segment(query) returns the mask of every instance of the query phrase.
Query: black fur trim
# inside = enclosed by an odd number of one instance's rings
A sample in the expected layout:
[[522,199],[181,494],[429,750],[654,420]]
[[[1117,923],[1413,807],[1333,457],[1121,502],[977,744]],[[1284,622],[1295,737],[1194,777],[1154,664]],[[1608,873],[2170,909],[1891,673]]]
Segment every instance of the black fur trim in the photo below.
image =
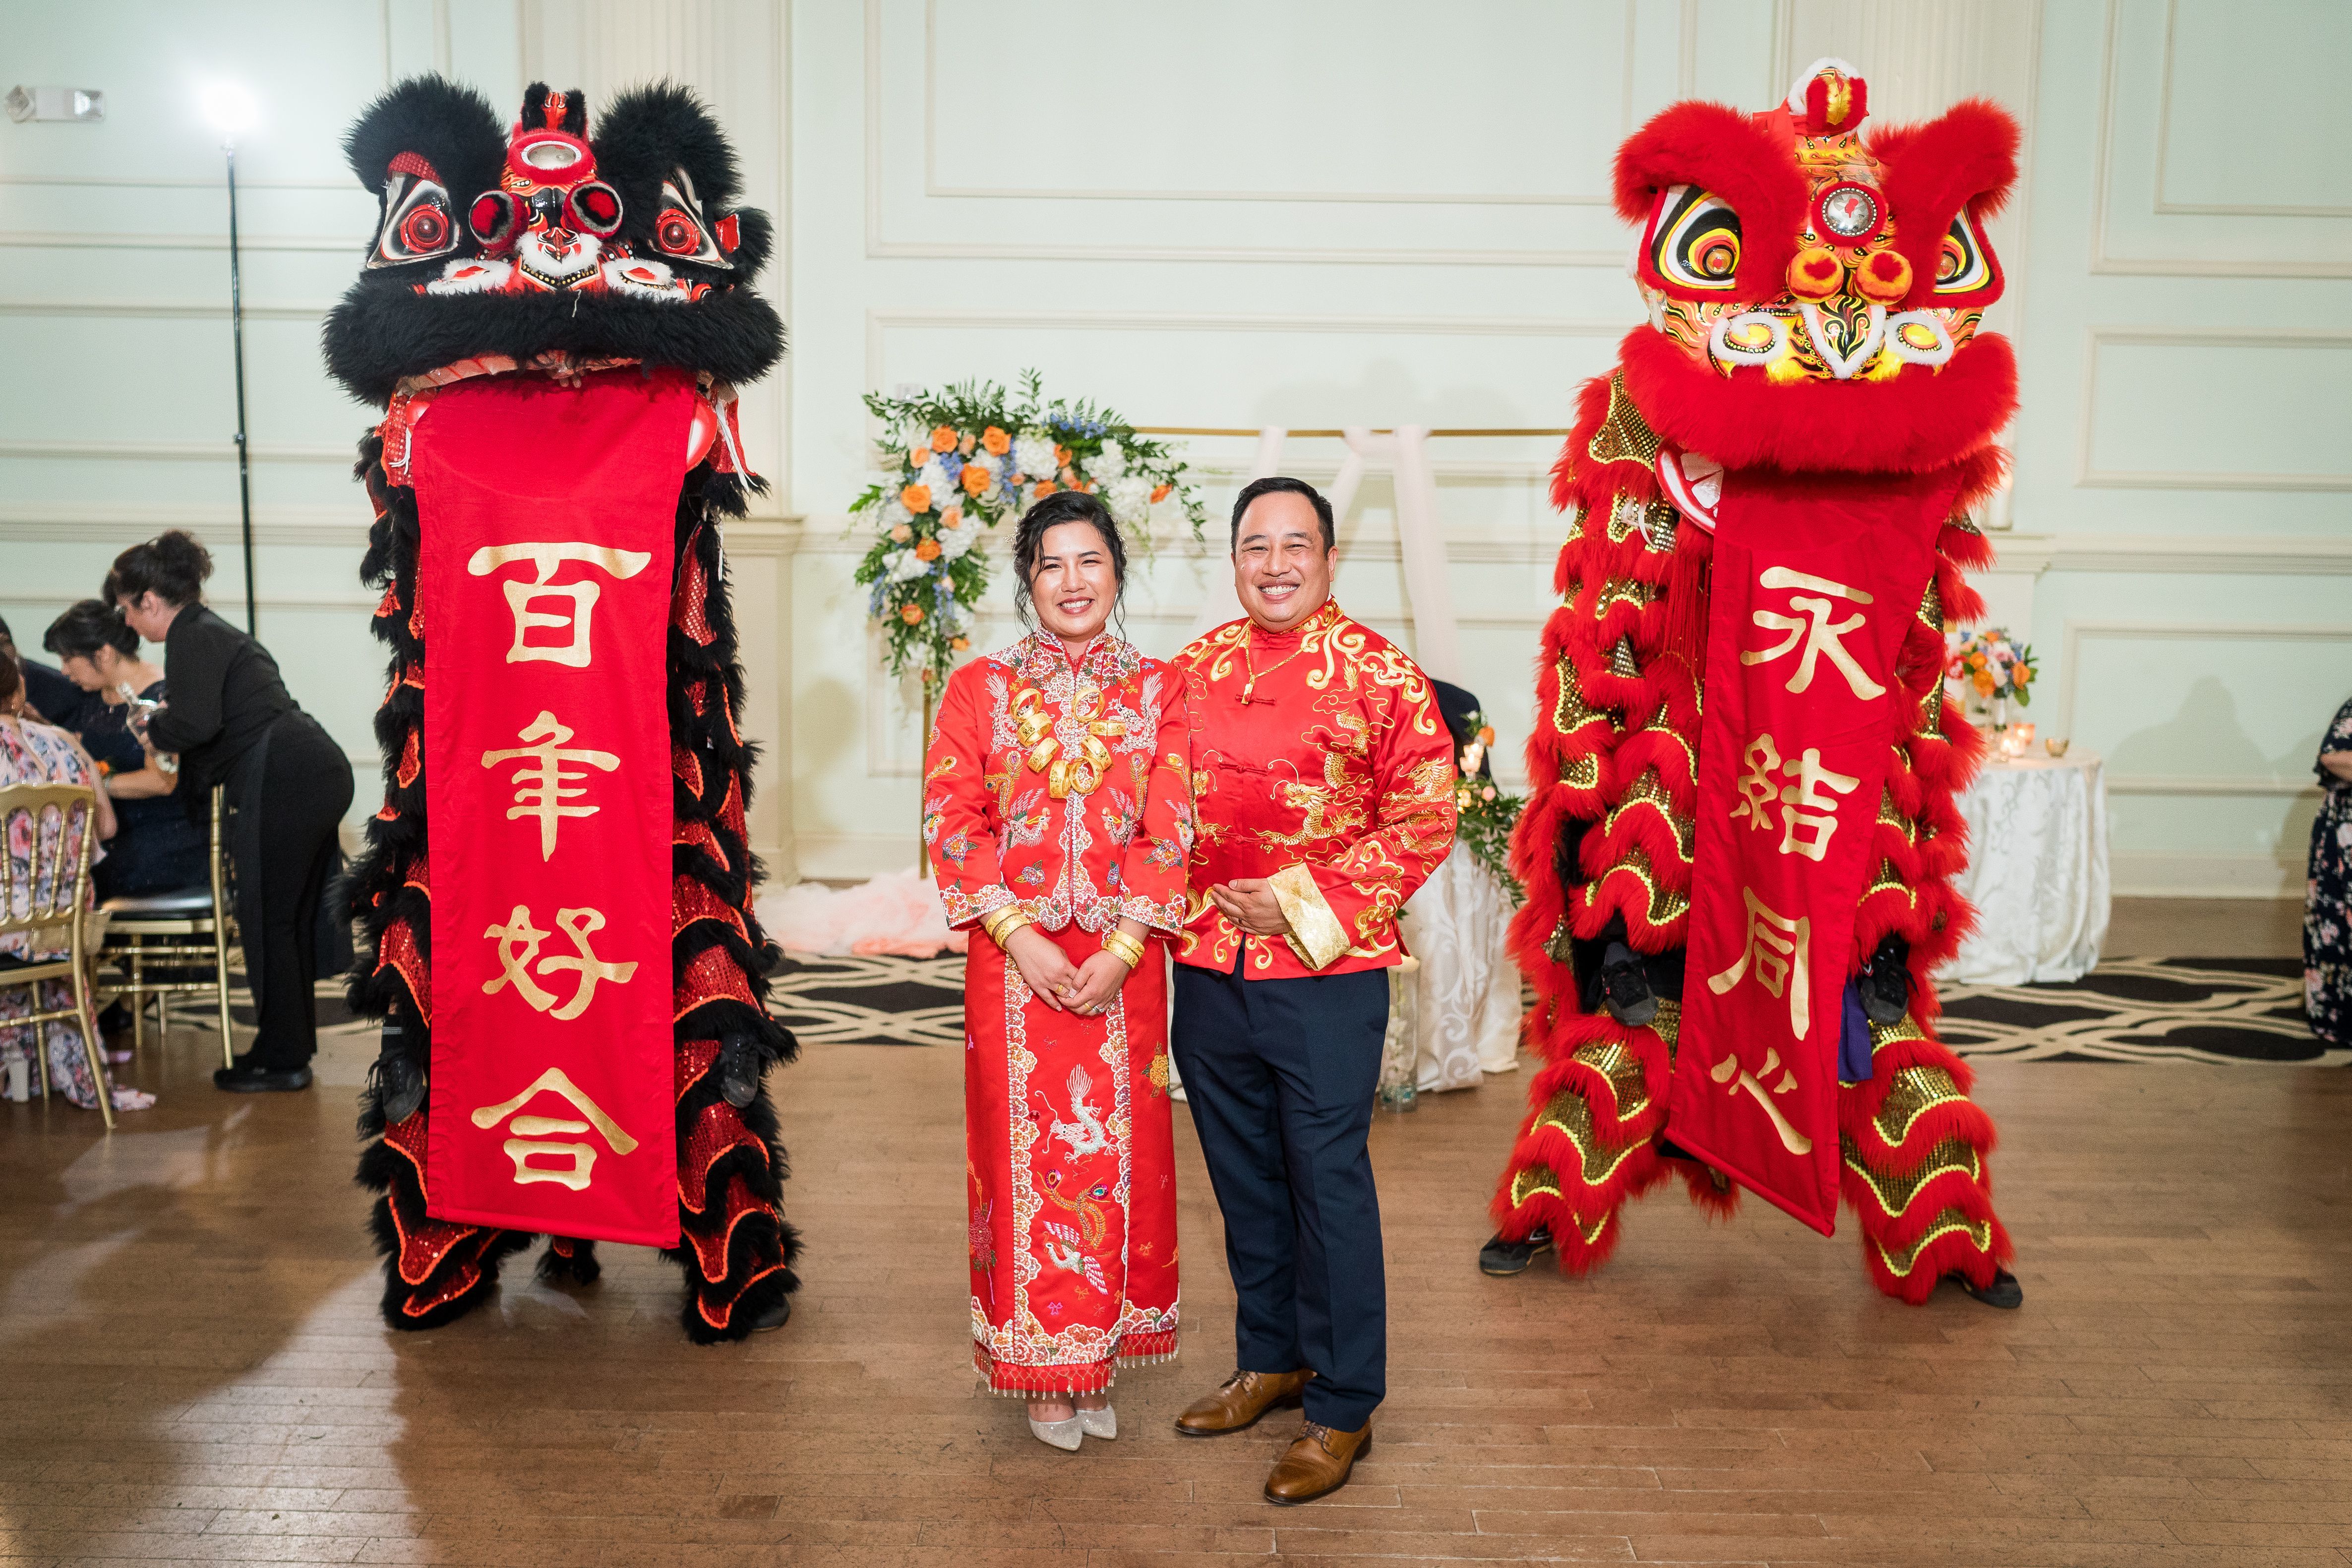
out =
[[[551,1237],[549,1248],[541,1256],[535,1274],[541,1281],[553,1285],[593,1286],[601,1277],[601,1263],[595,1255],[593,1240]],[[559,1249],[559,1244],[568,1246],[569,1253]]]
[[466,204],[481,192],[496,185],[505,159],[506,135],[491,103],[474,89],[430,74],[409,78],[391,88],[366,108],[345,137],[343,151],[360,184],[381,198],[391,161],[402,153],[415,153],[434,167],[457,205],[456,215],[462,233]]
[[654,254],[648,244],[660,206],[660,186],[675,169],[684,168],[705,211],[696,216],[714,223],[740,190],[739,165],[732,148],[709,110],[688,88],[665,80],[621,92],[599,119],[593,142],[600,176],[620,192],[624,202],[623,237],[642,255]]
[[[525,131],[551,129],[545,123],[544,107],[552,89],[545,82],[532,82],[525,91],[520,122]],[[583,139],[587,137],[587,108],[584,94],[575,88],[565,90],[564,112],[559,123],[552,128]]]

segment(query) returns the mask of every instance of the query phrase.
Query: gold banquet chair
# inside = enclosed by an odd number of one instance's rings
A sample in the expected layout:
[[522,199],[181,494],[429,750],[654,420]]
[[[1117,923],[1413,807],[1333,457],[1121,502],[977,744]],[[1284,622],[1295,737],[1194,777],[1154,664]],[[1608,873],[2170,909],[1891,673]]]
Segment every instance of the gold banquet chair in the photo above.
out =
[[[211,791],[207,885],[152,895],[131,895],[107,900],[101,907],[109,917],[102,956],[115,966],[114,990],[132,1011],[134,1050],[143,1040],[145,997],[157,996],[159,1043],[168,1036],[170,998],[177,994],[213,993],[217,1012],[225,1066],[235,1066],[230,1005],[230,949],[233,911],[226,879],[223,785]],[[171,973],[207,963],[213,968],[211,981],[150,977],[151,965]]]
[[[71,1018],[79,1023],[104,1124],[109,1132],[115,1127],[110,1082],[100,1052],[89,972],[85,963],[87,900],[96,831],[96,790],[89,785],[21,784],[0,787],[0,936],[26,935],[30,948],[38,949],[40,933],[68,927],[68,953],[63,958],[0,963],[0,990],[26,989],[31,1010],[26,1015],[0,1021],[0,1028],[31,1030],[44,1100],[52,1092],[47,1051],[48,1024]],[[72,1004],[68,1008],[41,1008],[39,984],[58,980],[70,983]],[[31,851],[22,874],[4,847],[16,837],[16,824],[21,817],[28,823]],[[55,834],[44,831],[54,811]]]

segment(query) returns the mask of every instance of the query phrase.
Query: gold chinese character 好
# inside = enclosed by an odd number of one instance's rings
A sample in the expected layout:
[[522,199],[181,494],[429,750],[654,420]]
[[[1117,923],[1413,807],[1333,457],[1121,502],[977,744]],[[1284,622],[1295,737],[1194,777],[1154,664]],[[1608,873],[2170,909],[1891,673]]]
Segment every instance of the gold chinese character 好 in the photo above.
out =
[[[520,1093],[499,1104],[479,1108],[469,1113],[473,1126],[487,1131],[511,1116],[502,1151],[514,1162],[516,1184],[552,1183],[576,1192],[588,1188],[598,1150],[589,1142],[551,1142],[547,1135],[597,1132],[616,1155],[626,1156],[638,1146],[638,1141],[628,1134],[561,1069],[551,1067]],[[570,1103],[578,1118],[516,1114],[542,1091],[554,1094]],[[534,1166],[528,1163],[533,1155],[569,1159],[567,1167]]]
[[1789,692],[1800,694],[1810,689],[1820,658],[1825,657],[1845,679],[1854,697],[1867,700],[1885,695],[1885,689],[1864,672],[1844,646],[1842,638],[1864,626],[1866,617],[1860,613],[1832,624],[1829,617],[1836,608],[1832,598],[1842,598],[1860,606],[1874,603],[1868,592],[1776,565],[1760,573],[1759,584],[1765,589],[1799,588],[1815,590],[1815,595],[1791,594],[1789,605],[1803,614],[1792,616],[1759,608],[1751,614],[1752,625],[1769,630],[1788,633],[1783,641],[1768,649],[1742,651],[1741,664],[1750,666],[1769,663],[1803,646],[1796,669],[1785,687]]
[[[633,577],[652,562],[651,554],[578,542],[540,542],[485,546],[477,550],[467,563],[469,575],[485,577],[511,563],[529,563],[535,571],[530,582],[508,581],[501,584],[515,622],[514,642],[506,656],[506,662],[544,661],[583,669],[591,664],[591,614],[601,595],[601,585],[593,580],[556,584],[550,580],[562,564],[577,562],[597,568],[619,581]],[[562,628],[571,639],[563,643],[533,643],[527,640],[530,631]]]
[[1810,916],[1791,920],[1770,910],[1750,888],[1743,888],[1746,927],[1741,955],[1730,967],[1706,980],[1715,994],[1725,994],[1749,973],[1772,996],[1788,1000],[1792,1033],[1801,1041],[1810,1028]]
[[551,858],[557,841],[559,818],[593,816],[600,807],[571,803],[586,795],[586,772],[564,764],[582,763],[610,773],[618,767],[619,758],[611,752],[567,746],[575,732],[556,721],[550,710],[541,710],[531,723],[518,733],[520,739],[536,743],[521,748],[484,752],[481,764],[488,768],[511,760],[524,763],[509,780],[519,786],[507,819],[535,817],[539,820],[542,859]]
[[[606,925],[605,917],[595,909],[559,909],[554,921],[571,941],[575,955],[537,958],[541,943],[552,933],[535,927],[527,905],[516,904],[505,925],[493,925],[485,931],[485,938],[497,941],[501,973],[482,985],[485,994],[495,994],[510,984],[528,1005],[559,1021],[574,1020],[588,1008],[599,983],[628,984],[638,967],[636,961],[614,963],[599,960],[591,948],[588,938]],[[531,979],[534,972],[541,976],[568,972],[579,975],[573,995],[558,1006],[555,995]]]

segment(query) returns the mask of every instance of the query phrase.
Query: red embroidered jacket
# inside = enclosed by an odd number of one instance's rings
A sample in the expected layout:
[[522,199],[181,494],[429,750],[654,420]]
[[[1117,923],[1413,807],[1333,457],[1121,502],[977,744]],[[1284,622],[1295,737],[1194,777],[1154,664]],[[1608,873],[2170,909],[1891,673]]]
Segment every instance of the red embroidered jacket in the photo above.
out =
[[[1394,921],[1402,906],[1448,853],[1456,827],[1454,750],[1425,676],[1401,650],[1328,602],[1294,632],[1270,636],[1243,618],[1209,632],[1178,655],[1191,710],[1192,784],[1198,837],[1191,857],[1191,911],[1177,962],[1229,972],[1244,948],[1249,978],[1288,978],[1391,966],[1404,955]],[[1207,888],[1239,877],[1269,879],[1290,927],[1283,939],[1244,933],[1208,900]]]
[[954,671],[945,688],[927,752],[923,828],[950,926],[963,926],[1012,903],[1042,928],[1107,931],[1129,916],[1171,934],[1181,931],[1185,906],[1185,860],[1193,838],[1186,760],[1189,731],[1182,676],[1106,633],[1073,660],[1055,637],[1034,636]]

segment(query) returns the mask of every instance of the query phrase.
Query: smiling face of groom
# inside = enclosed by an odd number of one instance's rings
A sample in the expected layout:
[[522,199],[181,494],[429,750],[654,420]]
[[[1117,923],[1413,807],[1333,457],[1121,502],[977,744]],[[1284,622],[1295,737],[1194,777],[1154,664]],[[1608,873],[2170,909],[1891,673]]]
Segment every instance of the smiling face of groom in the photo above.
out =
[[1336,560],[1326,510],[1310,487],[1269,489],[1246,499],[1234,526],[1233,554],[1235,589],[1240,604],[1255,625],[1273,634],[1287,632],[1307,619],[1328,599]]

